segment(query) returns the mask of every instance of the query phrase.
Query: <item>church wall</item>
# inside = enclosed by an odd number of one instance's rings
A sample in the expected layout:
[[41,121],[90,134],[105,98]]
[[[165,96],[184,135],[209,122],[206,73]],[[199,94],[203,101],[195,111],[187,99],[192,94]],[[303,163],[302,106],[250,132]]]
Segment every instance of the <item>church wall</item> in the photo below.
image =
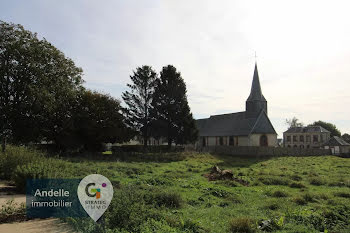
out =
[[[253,134],[251,135],[250,136],[250,145],[248,146],[260,146],[260,138],[263,134]],[[277,146],[277,135],[275,134],[265,134],[267,136],[268,140],[268,146],[272,146],[273,147]]]
[[238,139],[238,146],[248,146],[248,141],[249,143],[248,137],[244,136],[240,136],[235,139]]

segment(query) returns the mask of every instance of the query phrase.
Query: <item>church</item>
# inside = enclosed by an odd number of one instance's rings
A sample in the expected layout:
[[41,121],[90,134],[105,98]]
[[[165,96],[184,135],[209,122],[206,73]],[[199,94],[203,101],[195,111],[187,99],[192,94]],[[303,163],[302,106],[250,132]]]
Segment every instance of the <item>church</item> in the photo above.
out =
[[253,78],[250,95],[246,101],[246,111],[240,112],[217,115],[213,115],[208,118],[195,120],[199,134],[199,140],[196,144],[200,147],[209,146],[218,146],[222,145],[233,146],[268,146],[273,147],[277,146],[277,134],[268,116],[267,102],[264,96],[263,96],[259,79],[257,65],[255,62],[255,66]]

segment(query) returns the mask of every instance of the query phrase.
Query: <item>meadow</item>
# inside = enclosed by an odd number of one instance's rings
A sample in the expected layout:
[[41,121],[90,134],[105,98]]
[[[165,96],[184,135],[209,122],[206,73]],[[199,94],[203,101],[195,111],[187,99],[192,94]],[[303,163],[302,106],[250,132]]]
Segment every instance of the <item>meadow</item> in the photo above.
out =
[[[7,154],[0,154],[0,177],[14,183],[22,193],[26,178],[80,178],[93,173],[99,173],[109,178],[116,189],[112,204],[97,225],[91,219],[76,218],[61,219],[70,223],[77,231],[86,232],[242,232],[350,232],[350,159],[332,156],[306,157],[250,158],[240,158],[221,155],[204,154],[195,152],[151,154],[136,153],[132,154],[113,154],[107,153],[81,157],[48,157],[42,153],[24,148],[10,146]],[[205,174],[209,174],[214,164],[223,169],[232,170],[235,178],[245,181],[244,183],[233,180],[223,180],[209,181]]]

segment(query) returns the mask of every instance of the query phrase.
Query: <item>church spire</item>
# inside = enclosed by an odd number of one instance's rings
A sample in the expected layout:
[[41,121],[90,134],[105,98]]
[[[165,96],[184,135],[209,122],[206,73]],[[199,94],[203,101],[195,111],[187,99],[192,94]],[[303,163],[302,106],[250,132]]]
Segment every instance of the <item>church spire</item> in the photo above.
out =
[[255,66],[253,78],[250,95],[249,96],[247,100],[248,101],[255,101],[257,100],[262,101],[266,101],[265,97],[263,96],[260,84],[258,72],[257,65],[256,61],[255,64]]
[[258,73],[257,64],[255,61],[255,66],[253,78],[250,95],[249,96],[246,102],[246,116],[249,117],[256,117],[263,109],[267,114],[267,102],[264,96],[263,96],[260,84],[259,76]]

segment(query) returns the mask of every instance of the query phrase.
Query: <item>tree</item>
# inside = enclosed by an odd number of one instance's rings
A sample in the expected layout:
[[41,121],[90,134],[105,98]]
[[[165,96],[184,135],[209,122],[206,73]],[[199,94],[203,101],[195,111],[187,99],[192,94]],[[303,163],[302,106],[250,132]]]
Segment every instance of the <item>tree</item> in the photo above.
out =
[[346,133],[341,136],[343,140],[344,140],[349,143],[350,143],[350,135]]
[[331,137],[335,136],[339,136],[340,138],[341,134],[341,133],[334,124],[325,122],[320,120],[318,121],[313,122],[315,123],[308,125],[311,126],[320,126],[324,128],[329,131],[330,131],[330,135]]
[[72,104],[77,94],[82,90],[82,69],[75,66],[74,62],[68,58],[61,52],[44,39],[39,41],[36,34],[26,30],[20,25],[10,24],[0,20],[0,135],[2,138],[2,150],[5,150],[8,138],[15,143],[36,142],[42,140],[50,140],[55,141],[56,136],[62,133],[71,120],[73,108],[77,105]]
[[293,119],[286,119],[285,123],[287,124],[289,128],[298,127],[302,127],[305,125],[301,122],[298,121],[300,120],[295,117],[291,118]]
[[151,104],[153,97],[155,85],[156,85],[157,75],[150,66],[143,66],[137,68],[130,77],[133,84],[127,84],[131,91],[127,91],[122,94],[122,98],[128,107],[125,110],[128,125],[137,132],[141,136],[143,137],[144,147],[147,147],[147,143],[150,135],[150,130],[151,118],[150,114],[151,108]]
[[154,124],[159,128],[156,129],[159,135],[167,138],[169,148],[173,142],[183,144],[190,142],[194,142],[198,136],[198,132],[195,126],[195,122],[190,111],[188,104],[186,92],[187,92],[185,83],[181,75],[174,66],[170,65],[164,67],[160,73],[160,78],[157,82],[152,103],[152,115],[154,120]]
[[131,135],[131,131],[126,126],[124,122],[124,118],[121,111],[120,101],[108,95],[103,94],[87,90],[83,92],[78,101],[79,103],[79,109],[73,114],[74,122],[71,127],[71,130],[66,132],[67,133],[66,137],[60,138],[59,143],[65,147],[73,147],[77,148],[82,147],[86,150],[93,151],[100,150],[103,143],[113,143],[117,142],[120,143],[129,140]]

